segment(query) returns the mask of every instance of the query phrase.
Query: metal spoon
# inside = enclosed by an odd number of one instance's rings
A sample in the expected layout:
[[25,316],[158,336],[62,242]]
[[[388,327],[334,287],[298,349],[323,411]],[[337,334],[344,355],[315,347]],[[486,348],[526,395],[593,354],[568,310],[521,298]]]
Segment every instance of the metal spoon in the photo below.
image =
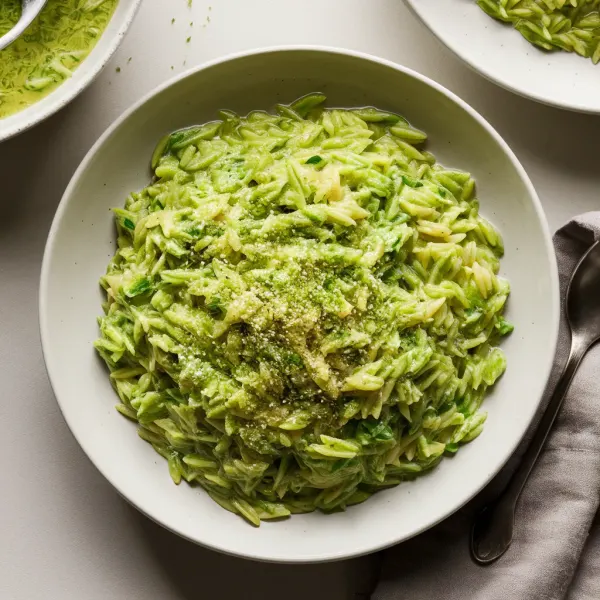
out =
[[20,18],[14,27],[3,36],[0,37],[0,50],[2,50],[17,39],[32,22],[46,4],[47,0],[21,0],[22,9]]
[[481,565],[490,564],[503,555],[509,547],[512,541],[516,503],[533,468],[550,431],[581,360],[592,345],[600,339],[600,242],[596,242],[586,253],[575,268],[568,286],[566,301],[566,314],[571,333],[571,344],[570,355],[550,401],[537,430],[527,449],[522,462],[510,481],[507,487],[496,501],[485,508],[476,518],[471,533],[471,551],[473,559]]

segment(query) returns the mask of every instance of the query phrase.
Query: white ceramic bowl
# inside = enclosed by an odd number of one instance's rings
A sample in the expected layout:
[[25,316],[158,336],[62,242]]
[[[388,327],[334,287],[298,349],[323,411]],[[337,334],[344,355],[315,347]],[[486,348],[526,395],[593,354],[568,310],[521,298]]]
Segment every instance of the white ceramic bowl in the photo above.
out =
[[[347,51],[313,48],[284,48],[258,51],[213,62],[174,79],[145,98],[110,127],[85,158],[66,190],[49,234],[42,270],[40,297],[41,337],[50,380],[68,425],[91,460],[120,493],[146,515],[185,538],[220,551],[261,560],[289,562],[327,561],[368,553],[411,537],[445,518],[475,495],[497,472],[517,446],[537,408],[552,363],[557,335],[559,301],[554,253],[541,206],[529,179],[509,148],[483,118],[453,94],[423,76],[389,62]],[[136,435],[135,426],[113,410],[117,401],[103,364],[93,350],[102,295],[97,282],[114,250],[114,226],[109,208],[122,205],[129,191],[141,188],[149,181],[149,160],[156,143],[166,132],[213,119],[221,107],[244,113],[252,109],[265,109],[315,90],[326,92],[331,106],[373,105],[401,113],[431,136],[429,148],[446,164],[467,169],[477,177],[483,211],[503,232],[507,251],[501,267],[514,286],[508,312],[517,329],[504,345],[508,358],[508,370],[486,402],[489,417],[483,435],[429,475],[379,494],[343,513],[297,515],[285,521],[265,523],[258,530],[218,506],[201,490],[172,484],[164,460]]]
[[119,0],[110,22],[90,54],[75,71],[71,77],[38,102],[19,112],[0,120],[0,142],[24,131],[55,113],[71,101],[89,85],[107,63],[120,44],[133,20],[137,10],[141,4],[141,0]]
[[600,113],[600,65],[594,65],[592,61],[566,52],[544,52],[533,46],[509,25],[498,22],[490,17],[479,8],[474,0],[404,0],[409,7],[441,42],[472,68],[490,80],[513,92],[546,104],[570,110],[591,113]]

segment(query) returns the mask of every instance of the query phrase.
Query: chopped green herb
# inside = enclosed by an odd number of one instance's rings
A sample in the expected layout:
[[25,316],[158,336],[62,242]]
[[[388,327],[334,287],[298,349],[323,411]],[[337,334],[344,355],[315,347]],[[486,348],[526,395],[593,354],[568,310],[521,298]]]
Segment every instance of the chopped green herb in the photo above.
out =
[[213,316],[220,317],[225,311],[225,309],[220,298],[218,296],[214,296],[206,305],[208,310]]
[[297,354],[293,353],[291,353],[286,356],[287,363],[297,366],[303,366],[304,363],[301,356]]
[[418,188],[423,186],[423,183],[419,181],[414,180],[404,175],[401,176],[402,180],[404,184],[412,188]]
[[323,159],[320,156],[316,155],[311,157],[306,161],[306,164],[316,164],[320,163]]
[[133,285],[126,291],[126,296],[130,297],[134,297],[144,293],[148,291],[151,286],[150,281],[146,278],[141,278]]

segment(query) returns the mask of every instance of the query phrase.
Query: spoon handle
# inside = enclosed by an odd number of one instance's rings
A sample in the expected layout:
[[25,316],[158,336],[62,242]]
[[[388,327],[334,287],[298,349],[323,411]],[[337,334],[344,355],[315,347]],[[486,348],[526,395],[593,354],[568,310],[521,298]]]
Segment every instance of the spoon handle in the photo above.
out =
[[0,50],[2,50],[12,43],[25,32],[25,31],[41,11],[48,0],[21,0],[22,10],[20,18],[13,28],[0,37]]
[[476,518],[471,533],[471,551],[474,561],[481,565],[486,565],[492,563],[504,554],[510,545],[512,538],[516,503],[534,466],[557,416],[573,378],[582,359],[589,348],[589,343],[584,339],[574,335],[569,357],[562,374],[534,435],[517,470],[504,490],[494,502],[483,509]]

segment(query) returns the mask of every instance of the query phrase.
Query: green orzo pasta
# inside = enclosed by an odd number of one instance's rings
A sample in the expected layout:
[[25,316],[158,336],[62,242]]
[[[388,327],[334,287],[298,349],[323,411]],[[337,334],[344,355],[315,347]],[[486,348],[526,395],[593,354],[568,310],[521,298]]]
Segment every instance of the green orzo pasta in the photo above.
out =
[[153,183],[128,197],[124,208],[115,210],[119,246],[101,283],[107,294],[96,347],[111,371],[110,378],[120,398],[119,411],[139,424],[139,435],[165,457],[173,480],[199,484],[223,507],[253,522],[319,509],[331,512],[365,500],[372,493],[424,473],[481,432],[486,415],[479,410],[487,390],[505,370],[505,359],[496,342],[513,328],[502,316],[510,285],[497,274],[503,249],[500,233],[479,214],[473,179],[465,172],[440,166],[423,147],[427,136],[399,116],[372,108],[323,109],[324,95],[314,93],[288,105],[277,105],[275,114],[257,111],[243,117],[221,110],[220,120],[174,133],[161,140],[152,159]]
[[600,15],[599,10],[600,0],[477,0],[477,4],[489,15],[499,20],[512,24],[528,41],[545,50],[563,50],[576,53],[592,60],[596,65],[600,60]]

